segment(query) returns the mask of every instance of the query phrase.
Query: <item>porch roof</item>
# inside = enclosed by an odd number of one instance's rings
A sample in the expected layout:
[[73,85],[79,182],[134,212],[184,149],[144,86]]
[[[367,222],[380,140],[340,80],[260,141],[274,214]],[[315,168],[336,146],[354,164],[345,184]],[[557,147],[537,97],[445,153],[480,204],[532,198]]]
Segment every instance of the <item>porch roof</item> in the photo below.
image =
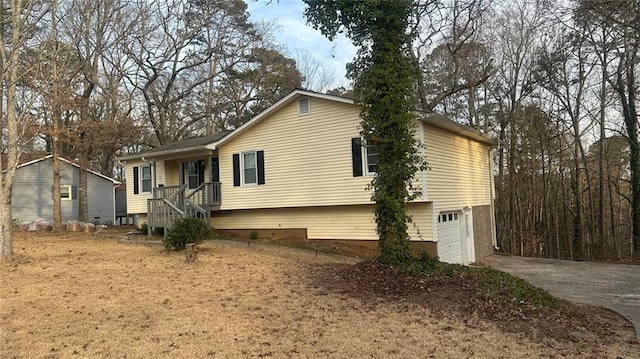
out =
[[197,150],[206,150],[207,145],[218,141],[228,135],[231,131],[225,131],[205,136],[188,138],[179,141],[173,142],[148,150],[129,155],[127,155],[117,158],[120,160],[124,160],[135,159],[143,157],[155,157],[170,154],[175,154]]

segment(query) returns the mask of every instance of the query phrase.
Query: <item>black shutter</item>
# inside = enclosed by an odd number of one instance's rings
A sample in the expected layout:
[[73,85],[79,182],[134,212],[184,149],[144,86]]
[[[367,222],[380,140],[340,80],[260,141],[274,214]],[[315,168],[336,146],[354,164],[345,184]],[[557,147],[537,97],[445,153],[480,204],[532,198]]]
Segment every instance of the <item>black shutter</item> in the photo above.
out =
[[257,151],[257,167],[258,185],[264,185],[265,183],[264,161],[264,151]]
[[234,187],[240,186],[240,155],[238,154],[233,154],[232,158],[233,166],[233,183]]
[[133,167],[133,193],[135,194],[139,194],[139,167]]
[[363,169],[362,152],[359,138],[351,138],[352,157],[353,177],[358,177],[363,176]]
[[54,186],[51,186],[51,200],[55,199],[54,198]]
[[71,189],[71,199],[77,199],[78,197],[78,186],[72,186]]

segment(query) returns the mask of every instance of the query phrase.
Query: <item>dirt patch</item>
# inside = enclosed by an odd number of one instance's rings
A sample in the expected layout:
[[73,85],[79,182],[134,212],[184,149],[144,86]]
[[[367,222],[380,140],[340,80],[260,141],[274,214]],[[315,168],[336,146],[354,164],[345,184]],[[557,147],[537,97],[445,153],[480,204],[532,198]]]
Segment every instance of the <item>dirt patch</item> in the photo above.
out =
[[[331,253],[354,257],[364,259],[373,259],[378,256],[377,245],[378,241],[351,241],[329,240],[314,240],[294,238],[286,238],[284,239],[261,239],[251,240],[260,243],[273,244],[291,247],[316,250],[327,253]],[[233,238],[236,240],[241,240],[248,241],[244,239]]]
[[[441,358],[464,357],[497,358],[542,357],[638,358],[639,349],[634,334],[621,318],[610,315],[611,334],[604,341],[596,337],[598,332],[578,334],[574,341],[539,334],[537,338],[501,327],[498,322],[470,310],[456,310],[461,303],[450,298],[454,293],[441,293],[440,307],[422,306],[420,295],[414,297],[408,283],[406,293],[396,287],[386,294],[384,288],[392,283],[378,280],[378,275],[357,272],[367,268],[348,267],[340,259],[277,248],[272,249],[224,247],[212,241],[202,244],[197,263],[187,264],[183,252],[165,252],[162,248],[118,243],[116,239],[101,239],[85,234],[18,233],[15,243],[16,260],[0,263],[0,340],[0,358],[140,357],[223,358],[268,357],[377,358]],[[368,292],[357,294],[351,288],[366,290],[357,280],[378,283]]]
[[[366,261],[352,266],[329,267],[317,272],[317,285],[327,291],[340,293],[358,299],[365,305],[373,307],[398,303],[407,303],[413,306],[423,307],[440,317],[447,317],[465,322],[473,318],[490,322],[501,330],[538,343],[552,341],[563,347],[563,355],[584,355],[588,353],[598,353],[603,348],[614,344],[623,338],[630,343],[634,342],[634,327],[618,314],[604,308],[562,301],[560,308],[533,307],[531,303],[524,302],[504,304],[488,300],[477,277],[472,275],[456,275],[449,277],[408,276],[396,268],[385,266],[373,261]],[[580,344],[573,348],[574,343]]]

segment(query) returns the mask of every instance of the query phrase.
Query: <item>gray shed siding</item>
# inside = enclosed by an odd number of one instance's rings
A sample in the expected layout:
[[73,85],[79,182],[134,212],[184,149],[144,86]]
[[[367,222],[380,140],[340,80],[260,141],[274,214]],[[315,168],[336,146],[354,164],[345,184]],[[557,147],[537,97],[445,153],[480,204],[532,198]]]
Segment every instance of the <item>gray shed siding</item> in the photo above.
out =
[[[12,196],[12,217],[20,222],[30,221],[37,217],[52,219],[53,213],[52,184],[52,159],[46,159],[18,169],[16,175]],[[114,223],[114,185],[111,181],[88,172],[88,208],[89,220],[104,223]],[[61,186],[74,186],[76,193],[79,182],[79,169],[61,160],[60,166]],[[78,200],[76,194],[75,198],[61,201],[63,221],[74,220],[78,219]]]

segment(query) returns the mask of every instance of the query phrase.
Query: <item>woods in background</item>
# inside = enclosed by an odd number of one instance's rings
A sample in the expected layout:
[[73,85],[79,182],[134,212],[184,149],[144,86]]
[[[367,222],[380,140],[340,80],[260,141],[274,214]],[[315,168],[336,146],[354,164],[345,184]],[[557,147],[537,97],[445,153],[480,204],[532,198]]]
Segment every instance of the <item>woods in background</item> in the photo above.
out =
[[501,142],[495,152],[496,219],[499,250],[513,254],[576,259],[622,259],[640,252],[640,146],[638,142],[637,88],[638,50],[640,43],[640,13],[637,0],[578,0],[564,3],[530,0],[447,0],[449,1],[415,1],[414,26],[409,30],[416,33],[411,55],[421,74],[416,84],[420,110],[437,112],[496,137]]

